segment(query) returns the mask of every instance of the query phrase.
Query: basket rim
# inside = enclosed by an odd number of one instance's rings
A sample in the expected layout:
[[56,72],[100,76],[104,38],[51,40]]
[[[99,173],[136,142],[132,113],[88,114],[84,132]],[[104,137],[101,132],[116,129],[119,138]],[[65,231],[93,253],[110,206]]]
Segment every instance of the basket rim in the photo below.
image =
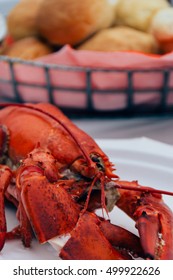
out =
[[120,72],[124,72],[128,71],[133,72],[139,71],[137,72],[152,72],[169,71],[173,71],[173,65],[168,66],[156,67],[145,68],[133,67],[133,69],[130,67],[117,67],[119,66],[111,67],[90,67],[86,66],[70,65],[59,64],[40,62],[42,61],[26,60],[18,58],[12,58],[7,56],[1,55],[0,56],[0,61],[5,62],[12,64],[21,64],[30,66],[34,66],[40,68],[44,67],[44,68],[61,70],[63,71],[67,71],[88,72],[99,72],[97,71],[106,72],[116,72],[116,71]]

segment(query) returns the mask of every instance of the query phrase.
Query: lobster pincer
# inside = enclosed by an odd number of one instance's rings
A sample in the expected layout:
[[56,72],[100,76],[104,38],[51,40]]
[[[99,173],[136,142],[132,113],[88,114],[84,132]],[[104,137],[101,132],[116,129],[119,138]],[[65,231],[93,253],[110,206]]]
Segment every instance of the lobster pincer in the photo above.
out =
[[97,216],[95,213],[86,212],[82,215],[81,215],[75,227],[71,233],[69,239],[63,247],[60,252],[61,258],[66,259],[104,259],[112,260],[110,259],[119,260],[123,260],[132,259],[132,255],[143,257],[144,255],[142,247],[141,248],[139,237],[120,227],[113,225],[109,221]]
[[[139,185],[137,181],[127,182],[129,181],[118,181],[117,184],[118,190],[120,194],[120,197],[116,204],[122,210],[133,219],[136,221],[136,226],[138,230],[140,238],[141,244],[143,248],[145,254],[145,258],[152,259],[173,259],[173,214],[171,210],[164,202],[161,195],[162,194],[151,192],[155,190],[153,189]],[[125,188],[130,188],[128,189],[122,189]],[[142,190],[145,189],[145,191]]]
[[[79,217],[80,207],[73,200],[70,194],[66,190],[62,182],[57,181],[58,176],[56,168],[56,163],[54,166],[55,160],[47,150],[44,153],[40,148],[36,148],[22,163],[16,174],[16,185],[20,194],[19,197],[19,202],[27,216],[34,232],[41,244],[56,236],[64,235],[70,232],[75,225]],[[24,228],[21,220],[21,227]]]

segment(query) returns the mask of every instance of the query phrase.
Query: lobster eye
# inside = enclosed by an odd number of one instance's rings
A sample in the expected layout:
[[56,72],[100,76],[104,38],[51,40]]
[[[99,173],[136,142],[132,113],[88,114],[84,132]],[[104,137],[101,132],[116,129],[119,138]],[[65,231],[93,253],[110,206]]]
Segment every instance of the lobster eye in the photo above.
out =
[[91,157],[92,161],[96,163],[97,168],[101,171],[104,171],[104,164],[102,158],[97,156],[98,155],[93,154],[89,157]]

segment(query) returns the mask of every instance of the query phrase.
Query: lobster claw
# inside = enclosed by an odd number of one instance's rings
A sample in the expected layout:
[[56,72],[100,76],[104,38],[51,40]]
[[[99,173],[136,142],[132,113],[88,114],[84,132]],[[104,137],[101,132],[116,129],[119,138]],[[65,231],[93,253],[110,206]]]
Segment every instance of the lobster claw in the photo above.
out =
[[143,206],[138,208],[134,215],[136,218],[136,226],[139,233],[142,246],[145,252],[145,257],[148,259],[173,259],[173,221],[172,216],[168,207],[161,200],[159,206],[156,202],[156,198],[152,200],[152,194],[147,199],[152,205],[152,207]]
[[[136,226],[138,230],[141,244],[143,248],[146,259],[173,259],[173,217],[172,212],[169,208],[164,202],[161,195],[162,194],[151,192],[151,188],[144,187],[139,185],[137,181],[127,182],[129,181],[119,181],[118,184],[120,187],[119,191],[120,197],[116,205],[125,212],[132,218],[136,221]],[[139,189],[135,192],[134,188]],[[123,188],[129,188],[127,189],[120,189]],[[132,190],[129,189],[132,188]]]
[[71,197],[66,191],[65,189],[56,183],[50,183],[44,175],[42,170],[36,166],[27,166],[20,175],[20,181],[21,201],[24,208],[26,212],[27,216],[38,239],[41,244],[52,238],[56,236],[62,235],[68,233],[72,230],[76,223],[78,219],[80,209],[74,202]]
[[71,259],[72,260],[87,260],[85,259],[94,260],[112,260],[119,259],[117,260],[127,259],[113,247],[109,242],[99,227],[100,221],[94,213],[86,212],[81,215],[75,228],[71,233],[71,237],[60,251],[60,257],[67,260]]
[[133,258],[137,257],[144,258],[144,254],[143,249],[140,242],[140,238],[134,234],[127,230],[121,227],[110,223],[110,221],[106,220],[103,219],[100,224],[100,226],[99,226],[104,235],[111,244],[114,247],[119,248],[120,252],[122,251],[123,253],[124,254],[129,257],[129,254]]

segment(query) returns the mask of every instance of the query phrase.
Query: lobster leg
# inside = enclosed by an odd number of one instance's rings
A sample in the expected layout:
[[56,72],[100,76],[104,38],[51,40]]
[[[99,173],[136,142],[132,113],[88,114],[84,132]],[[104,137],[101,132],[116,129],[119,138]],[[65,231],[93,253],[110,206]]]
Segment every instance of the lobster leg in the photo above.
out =
[[21,229],[19,224],[18,226],[17,226],[12,230],[11,231],[6,233],[6,240],[12,240],[16,239],[21,238]]
[[[166,205],[163,200],[161,195],[153,193],[147,192],[147,187],[145,192],[143,191],[127,190],[119,188],[118,190],[120,194],[120,199],[117,201],[116,205],[120,208],[136,221],[136,226],[139,232],[142,247],[145,253],[145,258],[152,259],[173,259],[173,216],[172,212]],[[145,187],[141,187],[136,181],[131,182],[123,181],[118,181],[117,184],[121,187],[135,187],[139,189]]]
[[5,241],[7,228],[6,227],[5,210],[5,204],[4,202],[5,192],[7,188],[10,183],[12,177],[12,173],[8,167],[6,166],[0,165],[0,250],[2,250]]

